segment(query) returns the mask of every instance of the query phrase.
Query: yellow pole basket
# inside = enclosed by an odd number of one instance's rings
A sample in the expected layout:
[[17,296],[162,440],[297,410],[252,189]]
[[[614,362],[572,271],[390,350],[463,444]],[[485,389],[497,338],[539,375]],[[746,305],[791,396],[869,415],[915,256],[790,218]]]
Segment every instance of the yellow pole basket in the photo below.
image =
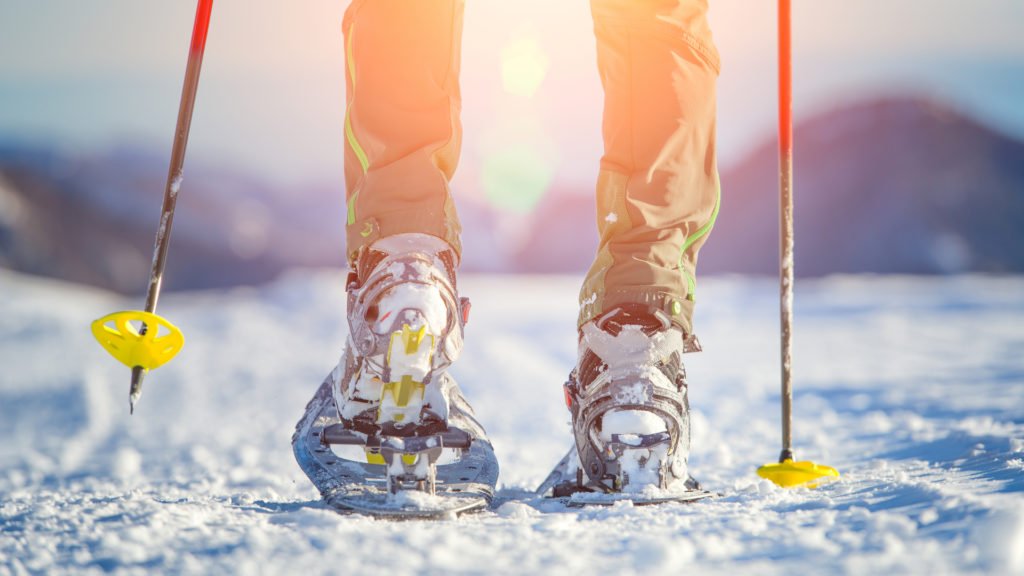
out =
[[178,328],[160,316],[142,311],[122,311],[112,313],[93,322],[91,326],[92,333],[101,346],[116,359],[131,368],[140,367],[146,370],[154,369],[173,359],[181,349],[184,343],[183,334]]

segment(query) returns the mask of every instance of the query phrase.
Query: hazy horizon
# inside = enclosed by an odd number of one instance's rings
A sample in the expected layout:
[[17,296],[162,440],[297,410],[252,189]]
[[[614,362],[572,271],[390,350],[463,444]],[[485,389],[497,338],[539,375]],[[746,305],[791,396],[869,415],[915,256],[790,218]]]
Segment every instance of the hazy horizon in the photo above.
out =
[[[195,3],[147,3],[113,0],[101,4],[55,0],[5,6],[0,31],[0,137],[35,141],[77,154],[125,145],[169,150]],[[241,170],[280,186],[341,182],[344,80],[341,20],[347,3],[313,0],[299,8],[263,1],[217,0],[189,148],[189,160]],[[890,94],[915,94],[943,101],[1012,136],[1024,137],[1024,44],[1017,29],[1024,18],[1024,3],[1002,0],[973,5],[968,13],[953,0],[847,3],[832,0],[794,4],[795,107],[798,118],[862,98]],[[463,44],[464,150],[454,187],[462,193],[479,198],[484,164],[510,147],[529,145],[539,152],[511,168],[535,171],[544,186],[590,187],[601,152],[600,125],[602,97],[596,71],[589,5],[583,0],[548,3],[539,0],[514,3],[467,2]],[[775,119],[774,3],[711,1],[710,20],[724,64],[719,86],[719,137],[722,165],[730,165],[773,134]]]

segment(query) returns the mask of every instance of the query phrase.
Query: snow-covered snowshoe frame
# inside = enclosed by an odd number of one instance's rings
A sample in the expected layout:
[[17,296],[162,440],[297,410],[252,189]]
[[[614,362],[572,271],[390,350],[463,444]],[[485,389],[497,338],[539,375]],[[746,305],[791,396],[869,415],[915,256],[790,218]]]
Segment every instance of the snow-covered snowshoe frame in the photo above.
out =
[[[434,458],[444,442],[452,443],[446,448],[458,450],[461,454],[457,461],[432,465],[430,475],[434,483],[434,494],[422,483],[411,482],[395,474],[389,475],[386,465],[357,461],[341,457],[332,450],[329,443],[350,444],[361,434],[344,429],[332,393],[333,381],[329,376],[317,391],[297,425],[292,439],[293,451],[299,465],[318,489],[327,505],[337,510],[393,518],[443,518],[487,507],[492,499],[498,475],[498,464],[490,441],[458,428],[449,428],[444,434],[402,439],[397,437],[369,437],[361,444],[378,450],[395,464],[400,466],[403,450],[417,452],[420,458],[430,458],[428,452],[434,451]],[[453,405],[452,410],[459,410],[458,405]]]

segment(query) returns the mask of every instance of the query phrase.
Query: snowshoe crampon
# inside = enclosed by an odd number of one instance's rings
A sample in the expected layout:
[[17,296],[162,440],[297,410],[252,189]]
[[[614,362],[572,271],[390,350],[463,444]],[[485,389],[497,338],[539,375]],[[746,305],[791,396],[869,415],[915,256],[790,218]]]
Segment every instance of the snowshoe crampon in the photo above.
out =
[[716,496],[719,494],[703,490],[695,479],[689,477],[682,487],[669,490],[663,490],[653,486],[635,492],[609,492],[590,481],[579,465],[577,450],[574,446],[563,457],[536,491],[538,496],[560,500],[568,507],[609,506],[619,502],[628,501],[635,505],[649,505],[673,502],[682,503],[693,502]]
[[[339,417],[332,391],[333,380],[329,377],[320,387],[296,427],[292,442],[296,461],[320,492],[326,504],[337,510],[393,518],[444,518],[487,507],[492,499],[498,474],[498,465],[491,445],[487,439],[452,426],[422,430],[419,434],[404,436],[387,436],[360,432],[345,425]],[[361,449],[366,458],[357,460],[342,455],[341,447]]]

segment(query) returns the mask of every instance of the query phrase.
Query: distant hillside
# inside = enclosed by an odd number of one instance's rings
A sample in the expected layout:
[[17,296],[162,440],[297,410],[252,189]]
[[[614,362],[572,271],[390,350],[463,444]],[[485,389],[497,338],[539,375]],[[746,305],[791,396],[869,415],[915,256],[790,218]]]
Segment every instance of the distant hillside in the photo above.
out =
[[[884,99],[843,108],[801,122],[796,129],[796,272],[804,276],[838,273],[889,273],[1024,272],[1024,145],[937,104],[918,99]],[[0,142],[0,267],[91,284],[126,293],[140,294],[145,286],[166,171],[166,158],[132,149],[84,158],[69,158],[48,150]],[[344,204],[342,188],[277,190],[237,172],[212,169],[190,160],[179,200],[166,282],[167,289],[196,289],[263,282],[291,266],[344,266]],[[580,272],[589,267],[597,241],[594,201],[589,191],[552,191],[526,221],[529,230],[514,247],[501,235],[514,218],[460,197],[465,247],[464,270],[495,272]],[[722,209],[715,229],[701,256],[700,273],[777,273],[777,154],[773,138],[737,165],[724,169]]]
[[[134,151],[118,151],[92,158],[70,158],[45,150],[0,144],[0,267],[100,286],[124,293],[142,293],[146,285],[167,170],[167,159]],[[344,202],[338,190],[273,191],[263,184],[233,172],[187,165],[174,223],[165,285],[168,290],[208,288],[267,282],[289,266],[341,266],[344,262],[344,241],[339,224],[344,221]]]
[[[900,99],[864,103],[818,116],[800,124],[795,135],[795,197],[796,271],[807,276],[844,272],[939,274],[961,272],[1024,272],[1024,142],[1010,139],[940,105],[922,100]],[[778,160],[774,140],[723,174],[723,199],[721,215],[712,238],[701,255],[702,272],[776,273],[778,248]]]
[[[935,274],[963,272],[1024,272],[1024,143],[1013,140],[937,104],[918,99],[882,99],[833,111],[799,123],[795,133],[795,204],[796,272],[804,277],[838,273],[892,273]],[[699,273],[776,274],[778,267],[778,173],[777,146],[773,138],[737,165],[722,170],[723,204],[714,232],[700,255]],[[538,209],[530,245],[516,259],[517,266],[542,271],[587,269],[597,240],[594,201],[590,196],[581,194],[550,198]]]
[[[148,151],[124,149],[77,159],[47,149],[0,141],[0,267],[102,287],[131,295],[145,292],[167,169],[167,159]],[[166,290],[214,288],[267,282],[289,267],[345,267],[346,255],[344,224],[346,218],[343,186],[278,190],[237,171],[214,169],[192,159],[187,163],[173,227],[171,248],[164,284]],[[464,269],[485,272],[512,271],[496,232],[501,215],[478,203],[459,201],[465,243]]]

